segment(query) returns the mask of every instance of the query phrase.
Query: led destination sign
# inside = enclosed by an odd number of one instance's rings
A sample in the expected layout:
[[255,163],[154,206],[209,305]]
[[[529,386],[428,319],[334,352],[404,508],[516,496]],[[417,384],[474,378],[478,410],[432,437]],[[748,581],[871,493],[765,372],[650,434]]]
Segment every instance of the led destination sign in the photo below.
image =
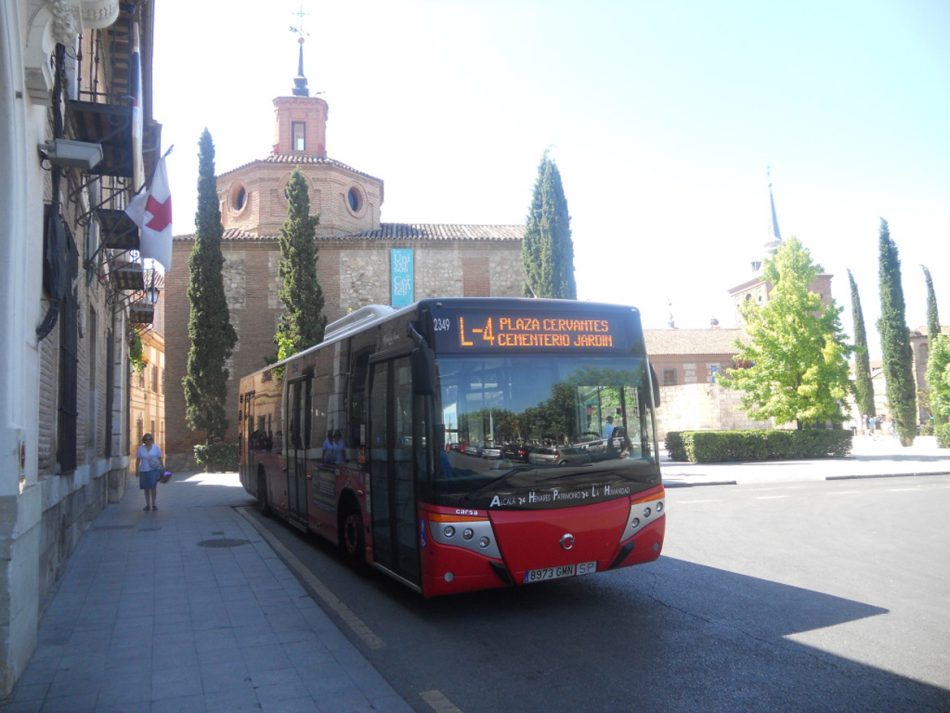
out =
[[503,347],[551,348],[594,347],[609,348],[615,346],[608,319],[599,319],[512,317],[488,317],[484,322],[470,320],[467,325],[464,316],[458,316],[459,346],[463,348],[492,346]]
[[440,350],[457,352],[480,351],[520,351],[573,350],[612,351],[629,348],[628,332],[620,315],[612,314],[592,316],[588,312],[576,315],[554,314],[524,314],[471,312],[433,317],[433,327]]

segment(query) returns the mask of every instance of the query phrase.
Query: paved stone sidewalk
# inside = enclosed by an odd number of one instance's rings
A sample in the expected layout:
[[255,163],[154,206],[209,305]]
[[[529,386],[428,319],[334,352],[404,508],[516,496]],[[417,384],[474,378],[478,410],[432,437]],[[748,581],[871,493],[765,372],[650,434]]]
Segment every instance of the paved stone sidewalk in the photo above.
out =
[[134,481],[122,502],[106,508],[82,537],[43,615],[37,650],[10,697],[0,703],[2,713],[142,713],[240,711],[337,713],[378,711],[400,713],[412,710],[346,638],[247,521],[232,508],[254,503],[238,485],[236,474],[208,475],[198,474],[158,486],[158,511],[143,512],[141,492]]

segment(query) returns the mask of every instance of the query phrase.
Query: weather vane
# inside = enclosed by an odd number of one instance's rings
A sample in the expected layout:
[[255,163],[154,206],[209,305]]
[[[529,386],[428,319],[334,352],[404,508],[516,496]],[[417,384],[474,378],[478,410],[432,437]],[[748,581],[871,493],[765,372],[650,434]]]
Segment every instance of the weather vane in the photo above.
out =
[[304,37],[309,36],[309,33],[305,32],[304,27],[304,18],[310,15],[310,13],[303,10],[303,5],[301,4],[297,12],[290,13],[298,17],[297,26],[293,25],[289,27],[290,31],[298,35],[298,42],[302,45],[304,41]]

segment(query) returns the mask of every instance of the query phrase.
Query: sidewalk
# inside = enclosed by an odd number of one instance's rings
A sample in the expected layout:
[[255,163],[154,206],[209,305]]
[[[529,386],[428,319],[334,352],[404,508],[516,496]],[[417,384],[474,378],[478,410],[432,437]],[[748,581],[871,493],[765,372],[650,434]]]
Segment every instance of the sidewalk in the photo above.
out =
[[847,457],[797,461],[777,461],[730,463],[705,463],[673,462],[664,456],[660,461],[665,487],[685,487],[709,485],[771,484],[776,483],[859,478],[940,475],[950,475],[950,449],[938,449],[934,437],[917,437],[913,446],[904,449],[894,438],[885,436],[875,439],[860,436],[855,437],[852,455]]
[[37,650],[9,699],[0,702],[3,713],[141,713],[238,711],[344,713],[350,711],[411,712],[410,708],[338,629],[261,537],[232,506],[255,503],[239,485],[236,474],[196,474],[158,486],[158,511],[143,512],[143,495],[133,480],[123,501],[104,510],[81,539],[42,617]]

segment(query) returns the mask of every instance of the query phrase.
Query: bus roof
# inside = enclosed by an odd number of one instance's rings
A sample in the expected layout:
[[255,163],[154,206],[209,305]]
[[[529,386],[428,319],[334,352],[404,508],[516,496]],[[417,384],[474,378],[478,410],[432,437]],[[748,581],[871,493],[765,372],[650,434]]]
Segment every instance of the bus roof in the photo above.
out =
[[445,297],[441,298],[425,298],[399,309],[388,305],[371,304],[361,307],[327,325],[323,340],[279,361],[244,376],[249,376],[276,368],[300,356],[403,314],[419,311],[426,308],[441,310],[515,309],[530,310],[571,309],[581,313],[608,310],[613,312],[628,311],[640,316],[637,307],[617,304],[553,298],[505,297]]

